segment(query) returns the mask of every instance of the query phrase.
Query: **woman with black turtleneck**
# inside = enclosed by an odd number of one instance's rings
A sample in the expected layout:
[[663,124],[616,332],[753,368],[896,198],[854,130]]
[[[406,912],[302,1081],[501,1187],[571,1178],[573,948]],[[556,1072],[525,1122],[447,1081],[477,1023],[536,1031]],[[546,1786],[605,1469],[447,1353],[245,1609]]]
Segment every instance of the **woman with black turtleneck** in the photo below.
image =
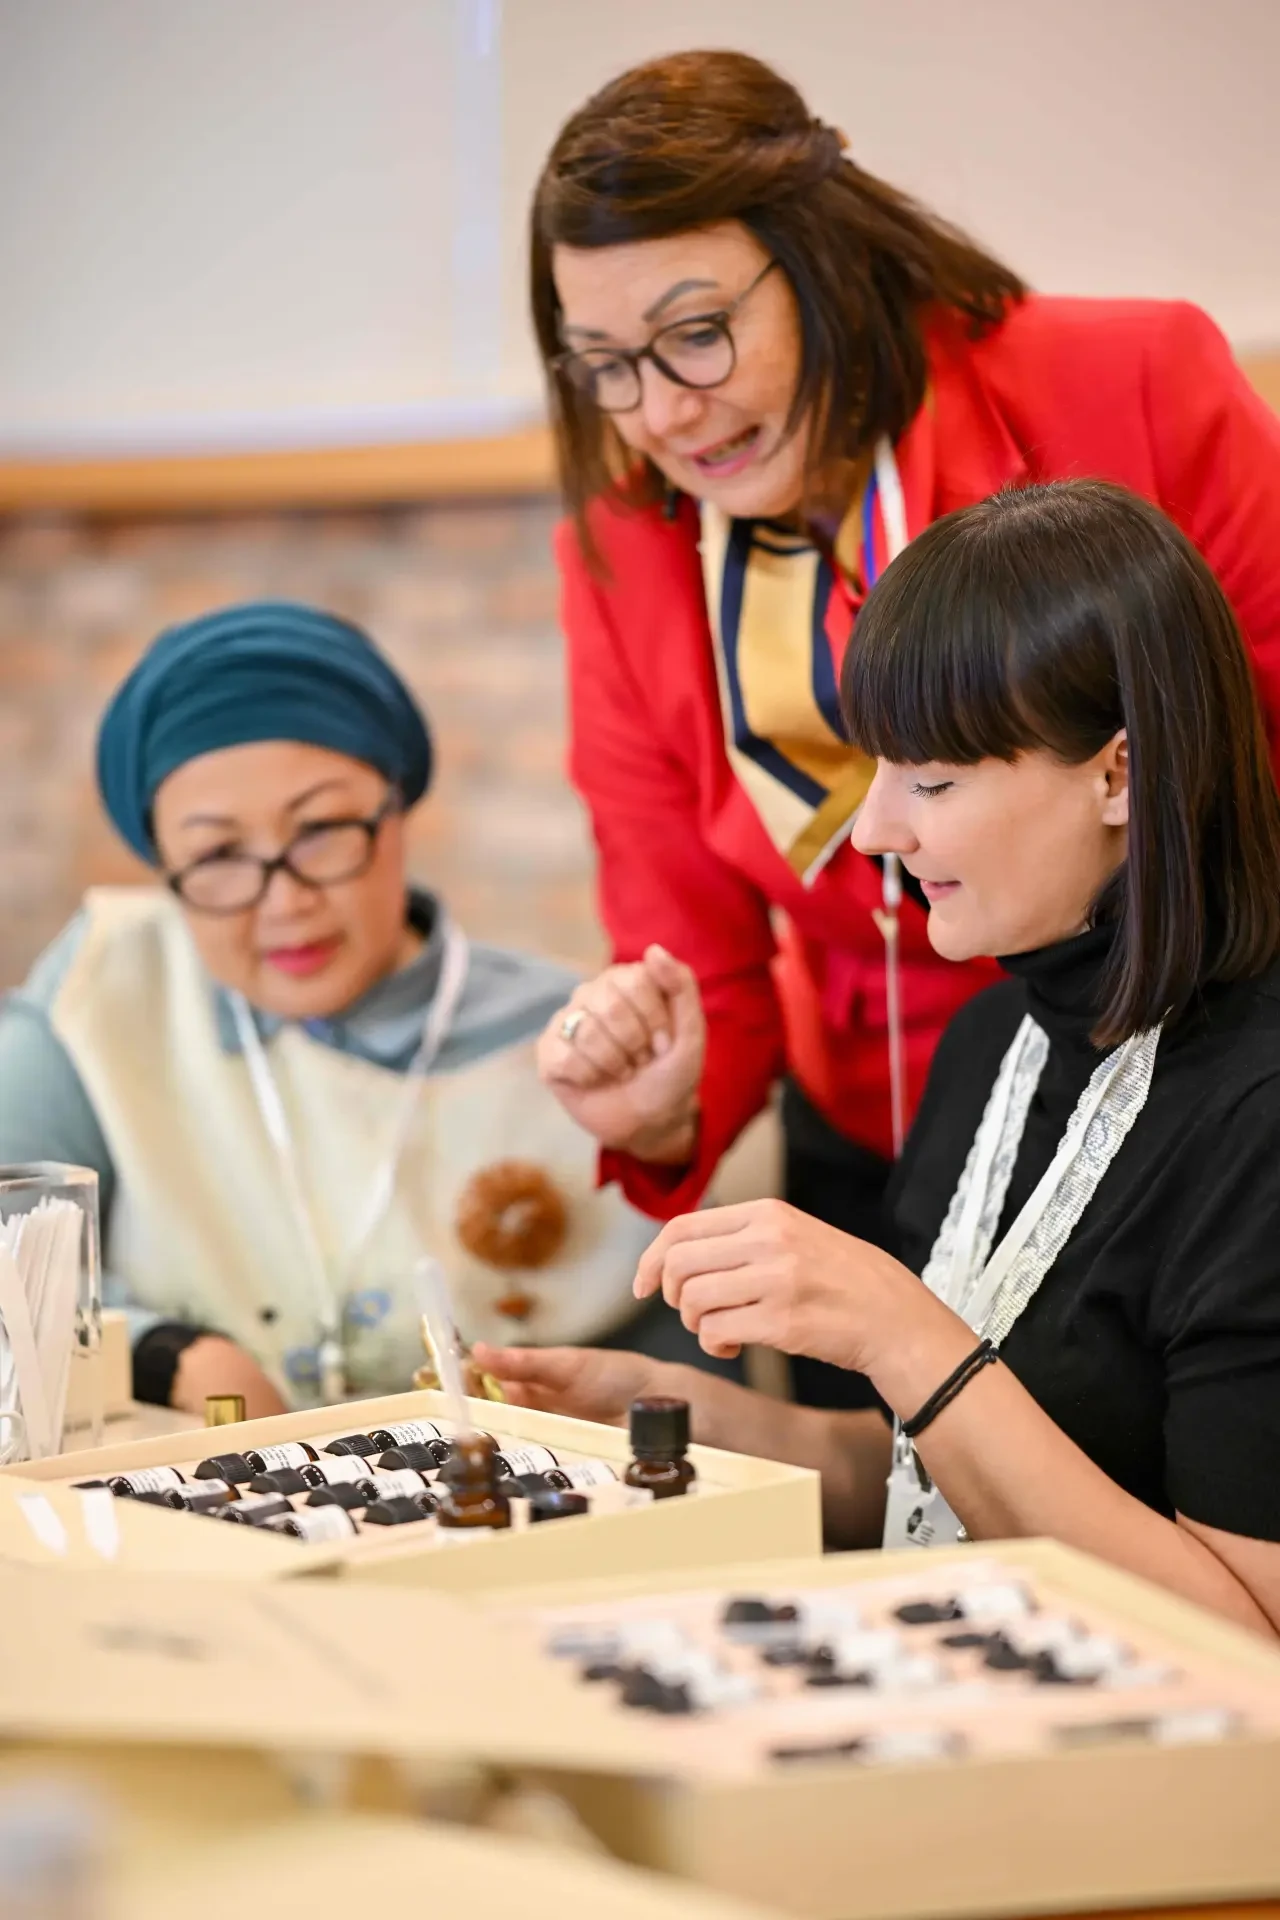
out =
[[673,1392],[691,1400],[698,1439],[819,1467],[831,1535],[855,1545],[1052,1534],[1269,1633],[1280,1633],[1280,810],[1246,658],[1225,597],[1196,551],[1152,506],[1094,481],[1003,494],[934,523],[895,561],[869,599],[843,669],[846,724],[878,767],[853,833],[864,853],[898,853],[929,898],[931,942],[952,960],[995,954],[1011,978],[968,1003],[947,1028],[889,1197],[897,1258],[774,1201],[703,1212],[670,1222],[642,1259],[636,1292],[665,1295],[712,1354],[761,1343],[865,1372],[890,1416],[781,1406],[729,1383],[616,1353],[478,1351],[515,1399],[615,1419],[636,1393]]

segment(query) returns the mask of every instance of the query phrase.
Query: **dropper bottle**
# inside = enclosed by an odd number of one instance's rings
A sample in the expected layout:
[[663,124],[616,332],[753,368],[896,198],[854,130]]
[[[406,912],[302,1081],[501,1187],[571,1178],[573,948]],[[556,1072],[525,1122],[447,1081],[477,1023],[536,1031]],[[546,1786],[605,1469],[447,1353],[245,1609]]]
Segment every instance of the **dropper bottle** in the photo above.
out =
[[636,1400],[630,1407],[629,1429],[633,1458],[623,1476],[625,1485],[649,1490],[655,1499],[684,1496],[696,1477],[696,1470],[686,1457],[690,1438],[690,1411],[688,1402],[673,1398],[655,1396]]

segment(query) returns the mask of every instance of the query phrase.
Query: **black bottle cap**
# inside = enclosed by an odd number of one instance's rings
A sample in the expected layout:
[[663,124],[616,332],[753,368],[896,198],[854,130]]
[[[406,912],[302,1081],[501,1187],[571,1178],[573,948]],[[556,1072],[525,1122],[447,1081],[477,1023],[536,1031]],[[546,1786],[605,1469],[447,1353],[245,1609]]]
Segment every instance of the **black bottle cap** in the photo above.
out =
[[649,1397],[632,1401],[629,1418],[630,1445],[636,1455],[660,1458],[683,1454],[689,1445],[690,1433],[690,1413],[688,1401],[667,1397]]
[[435,1507],[434,1500],[427,1505],[430,1496],[401,1496],[376,1502],[368,1507],[365,1517],[366,1524],[394,1526],[420,1521],[428,1517]]
[[237,1524],[260,1525],[266,1520],[289,1514],[292,1510],[289,1501],[284,1495],[250,1495],[247,1499],[226,1504],[217,1509],[217,1518]]
[[589,1502],[585,1495],[570,1491],[551,1490],[535,1494],[529,1502],[529,1521],[535,1523],[589,1513]]
[[86,1489],[101,1488],[107,1486],[108,1482],[102,1479],[90,1479],[83,1481],[72,1483],[74,1488],[79,1489]]
[[157,1505],[173,1510],[182,1510],[185,1503],[178,1489],[173,1488],[153,1489],[134,1494],[133,1497],[140,1502]]
[[371,1435],[355,1433],[334,1440],[322,1450],[329,1455],[341,1455],[356,1454],[366,1458],[371,1457],[380,1450]]
[[312,1490],[306,1503],[310,1507],[337,1505],[348,1511],[358,1510],[366,1506],[373,1497],[368,1490],[369,1482],[355,1483],[340,1483],[333,1486],[322,1486]]
[[197,1514],[216,1514],[225,1506],[231,1503],[234,1497],[229,1488],[212,1483],[203,1488],[194,1485],[177,1490],[182,1510]]
[[413,1442],[390,1449],[383,1453],[377,1464],[379,1470],[390,1471],[408,1468],[424,1473],[436,1470],[436,1458],[432,1449],[438,1442]]
[[234,1485],[246,1484],[253,1476],[254,1470],[243,1454],[233,1453],[208,1458],[199,1463],[194,1470],[194,1477],[198,1479],[209,1478],[220,1478]]
[[248,1483],[250,1491],[256,1493],[276,1493],[290,1495],[307,1491],[310,1484],[296,1467],[256,1473]]
[[505,1477],[499,1481],[499,1491],[505,1493],[508,1498],[532,1498],[554,1490],[554,1485],[548,1474],[540,1472]]

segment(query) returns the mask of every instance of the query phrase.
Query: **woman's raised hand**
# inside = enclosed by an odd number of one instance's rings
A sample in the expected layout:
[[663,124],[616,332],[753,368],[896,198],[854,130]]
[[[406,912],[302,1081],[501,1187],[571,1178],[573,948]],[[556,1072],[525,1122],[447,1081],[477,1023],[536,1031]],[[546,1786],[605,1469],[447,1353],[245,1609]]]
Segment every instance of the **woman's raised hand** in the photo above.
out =
[[926,1294],[917,1278],[887,1254],[774,1198],[682,1215],[667,1224],[641,1256],[634,1291],[643,1299],[660,1292],[709,1354],[732,1358],[747,1344],[822,1360],[849,1370],[871,1373],[882,1345],[898,1335]]
[[604,1145],[656,1163],[680,1165],[693,1158],[697,1137],[697,1098],[705,1054],[706,1030],[698,983],[692,970],[659,946],[649,946],[641,962],[613,965],[575,991],[568,1004],[554,1016],[537,1046],[540,1076],[573,1118]]

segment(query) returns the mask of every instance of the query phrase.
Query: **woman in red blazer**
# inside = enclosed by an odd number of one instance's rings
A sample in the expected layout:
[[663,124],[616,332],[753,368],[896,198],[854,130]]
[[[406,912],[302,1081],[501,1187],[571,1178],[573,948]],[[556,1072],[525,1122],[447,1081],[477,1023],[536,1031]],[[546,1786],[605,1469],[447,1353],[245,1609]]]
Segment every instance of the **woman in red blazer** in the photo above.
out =
[[[936,1040],[955,1009],[991,978],[990,963],[950,965],[930,949],[923,902],[911,889],[896,915],[879,865],[847,844],[872,768],[843,738],[834,691],[855,615],[878,571],[930,520],[1005,487],[1086,474],[1118,482],[1158,503],[1202,549],[1228,593],[1250,643],[1269,723],[1280,720],[1280,424],[1247,385],[1215,325],[1190,304],[1042,298],[963,236],[857,166],[786,81],[747,55],[690,52],[630,71],[590,100],[560,132],[532,208],[532,298],[571,515],[557,542],[569,652],[572,776],[589,808],[598,847],[600,900],[616,963],[578,993],[543,1038],[543,1075],[604,1148],[603,1172],[648,1212],[669,1217],[693,1206],[722,1154],[785,1074],[786,1198],[837,1227],[879,1241],[879,1204],[893,1146],[884,929],[896,927],[907,1103],[917,1099]],[[828,1370],[799,1362],[798,1397],[821,1404],[849,1403]],[[675,1092],[705,1024],[706,1052],[696,1107]]]

